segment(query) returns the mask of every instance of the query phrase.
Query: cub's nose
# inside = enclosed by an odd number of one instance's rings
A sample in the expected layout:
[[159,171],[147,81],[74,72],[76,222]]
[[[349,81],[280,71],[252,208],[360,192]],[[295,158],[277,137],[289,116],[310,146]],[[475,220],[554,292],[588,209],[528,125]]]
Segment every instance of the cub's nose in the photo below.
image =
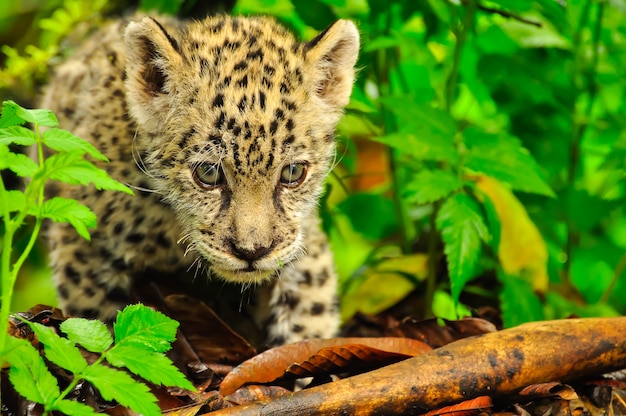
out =
[[252,262],[261,258],[268,254],[272,248],[272,244],[267,246],[255,245],[253,250],[251,250],[239,247],[237,245],[234,241],[230,240],[228,244],[230,252],[236,257],[240,259],[248,262]]

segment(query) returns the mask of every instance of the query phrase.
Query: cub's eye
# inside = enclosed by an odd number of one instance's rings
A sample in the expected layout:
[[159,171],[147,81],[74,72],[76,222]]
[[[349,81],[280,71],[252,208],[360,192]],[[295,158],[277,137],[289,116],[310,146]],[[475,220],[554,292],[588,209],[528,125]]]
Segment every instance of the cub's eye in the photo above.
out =
[[219,165],[210,163],[197,163],[192,169],[194,179],[197,184],[202,187],[207,188],[212,188],[217,187],[223,184],[224,180],[224,174],[222,170]]
[[296,163],[292,163],[287,165],[282,169],[280,177],[280,182],[284,185],[288,187],[294,187],[300,185],[304,180],[306,176],[307,167],[306,163],[298,162]]

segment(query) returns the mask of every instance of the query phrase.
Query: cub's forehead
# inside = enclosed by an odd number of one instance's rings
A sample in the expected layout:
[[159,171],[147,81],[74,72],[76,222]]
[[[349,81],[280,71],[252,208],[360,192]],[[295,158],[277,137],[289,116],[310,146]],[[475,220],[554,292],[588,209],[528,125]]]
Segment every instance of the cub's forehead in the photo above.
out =
[[220,159],[232,163],[235,172],[253,170],[262,175],[268,174],[290,159],[310,158],[310,145],[320,139],[304,122],[303,107],[309,97],[303,66],[305,48],[285,29],[269,18],[237,18],[221,17],[195,23],[184,29],[178,42],[181,52],[194,77],[190,103],[195,108],[196,122],[183,138],[184,144],[195,143],[190,150],[199,148],[201,152],[191,156],[195,158],[215,158],[218,154]]
[[198,72],[209,77],[235,71],[246,71],[262,75],[265,73],[280,72],[278,66],[286,66],[290,69],[302,62],[304,54],[303,44],[297,41],[289,31],[270,18],[264,17],[241,18],[237,17],[222,16],[191,23],[184,27],[180,33],[180,49],[183,56],[189,62],[193,62],[197,67]]

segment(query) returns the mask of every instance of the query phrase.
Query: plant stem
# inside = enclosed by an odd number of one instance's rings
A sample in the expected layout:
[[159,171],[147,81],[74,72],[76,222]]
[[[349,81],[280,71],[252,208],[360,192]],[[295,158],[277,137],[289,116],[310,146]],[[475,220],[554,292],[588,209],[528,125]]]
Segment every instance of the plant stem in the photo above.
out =
[[[477,6],[477,0],[469,0],[462,21],[454,26],[452,31],[456,39],[453,55],[452,66],[447,78],[445,87],[444,108],[450,114],[454,100],[463,48],[466,41],[468,32],[473,27]],[[428,274],[426,283],[425,304],[424,317],[433,317],[432,305],[437,285],[438,259],[437,255],[438,251],[440,237],[436,227],[436,219],[441,206],[441,200],[433,204],[433,212],[431,213],[429,221],[430,225],[428,245]],[[451,15],[455,15],[454,8],[451,11]],[[462,170],[462,165],[458,173],[460,174]]]
[[626,253],[624,253],[619,260],[617,266],[616,266],[611,280],[604,291],[600,299],[600,303],[607,303],[615,287],[621,276],[626,268]]
[[[585,4],[581,13],[578,29],[574,36],[574,65],[573,78],[575,83],[579,73],[585,71],[588,98],[582,119],[577,113],[576,101],[580,96],[579,93],[572,103],[572,140],[569,153],[569,163],[567,175],[567,183],[569,188],[575,188],[576,176],[581,155],[581,143],[589,125],[597,93],[596,77],[599,49],[599,45],[604,9],[604,3],[598,3],[597,15],[592,36],[593,47],[590,67],[586,69],[581,69],[578,63],[584,53],[581,49],[581,32],[586,26],[592,1],[588,0]],[[568,216],[566,224],[567,228],[567,238],[565,248],[566,257],[563,270],[562,277],[565,285],[573,288],[570,277],[573,251],[578,242],[578,234],[575,230],[571,220]]]
[[439,234],[436,228],[436,217],[441,205],[441,201],[438,201],[433,204],[433,212],[429,219],[429,224],[430,228],[429,232],[427,273],[426,288],[424,299],[424,318],[430,318],[434,316],[433,309],[433,305],[434,295],[436,291],[437,283],[437,275],[439,259],[438,253],[439,239]]
[[9,317],[14,284],[16,278],[15,273],[12,273],[11,266],[11,255],[14,229],[8,209],[8,203],[6,200],[6,189],[4,185],[4,181],[0,178],[0,195],[4,208],[3,217],[5,232],[3,239],[2,255],[0,261],[1,263],[0,270],[2,282],[2,300],[0,308],[0,355],[3,352],[6,344]]

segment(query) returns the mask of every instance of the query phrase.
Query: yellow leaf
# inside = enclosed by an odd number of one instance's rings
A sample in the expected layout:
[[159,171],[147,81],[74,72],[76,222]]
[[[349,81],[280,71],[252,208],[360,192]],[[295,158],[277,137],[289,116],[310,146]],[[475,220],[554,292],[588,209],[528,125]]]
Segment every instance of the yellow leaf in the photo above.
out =
[[394,305],[405,297],[415,288],[414,284],[406,275],[412,276],[417,280],[425,280],[427,275],[427,264],[428,256],[424,254],[414,254],[404,256],[385,259],[374,267],[367,269],[364,273],[365,279],[356,289],[343,297],[341,308],[342,320],[347,320],[359,311],[368,315],[374,315]]
[[488,196],[494,206],[501,223],[500,244],[498,250],[498,256],[504,271],[508,274],[520,276],[530,282],[536,291],[545,292],[548,285],[547,265],[548,255],[546,245],[539,231],[528,215],[524,207],[511,191],[496,180],[483,174],[476,178],[477,187]]

